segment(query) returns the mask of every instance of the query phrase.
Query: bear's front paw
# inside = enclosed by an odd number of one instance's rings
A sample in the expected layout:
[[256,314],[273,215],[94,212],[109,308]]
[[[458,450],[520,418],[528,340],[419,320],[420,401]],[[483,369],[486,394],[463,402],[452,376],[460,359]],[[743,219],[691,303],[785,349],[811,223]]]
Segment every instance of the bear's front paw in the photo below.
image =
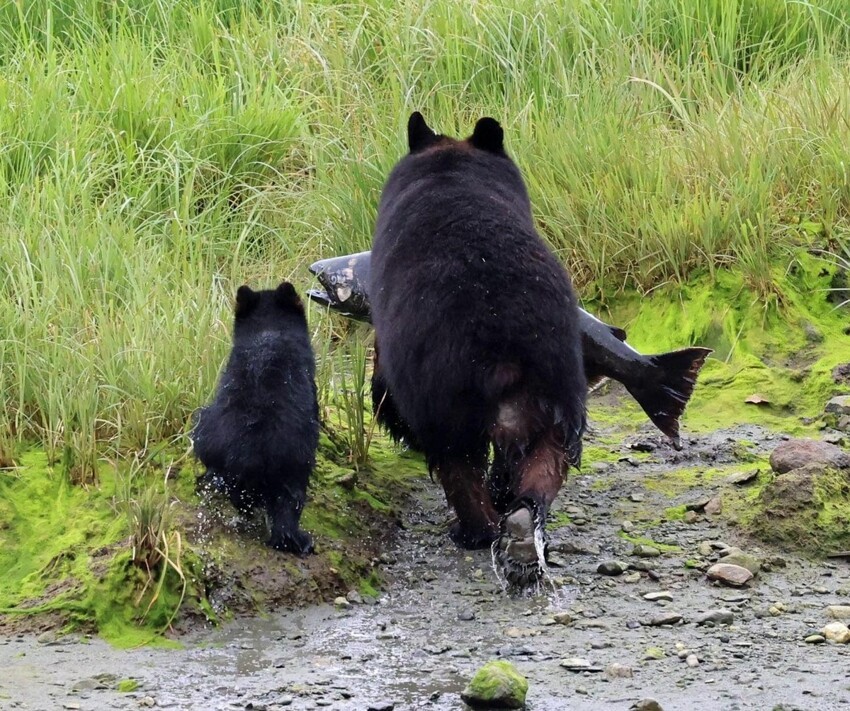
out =
[[277,550],[293,553],[300,556],[311,554],[314,550],[312,538],[309,534],[301,530],[296,530],[295,532],[281,533],[274,531],[267,545]]

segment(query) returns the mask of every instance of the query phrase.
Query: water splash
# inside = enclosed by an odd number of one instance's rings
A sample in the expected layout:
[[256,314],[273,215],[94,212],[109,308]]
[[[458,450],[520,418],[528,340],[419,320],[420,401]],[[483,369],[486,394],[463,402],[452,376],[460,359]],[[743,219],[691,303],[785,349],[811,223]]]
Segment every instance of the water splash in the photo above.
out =
[[[524,564],[512,560],[500,548],[502,537],[497,538],[491,545],[491,567],[503,591],[513,596],[526,597],[535,597],[541,595],[555,594],[558,590],[546,561],[546,547],[545,532],[542,525],[538,522],[534,525],[533,539],[536,556],[535,564]],[[509,565],[516,569],[516,581],[511,581]]]

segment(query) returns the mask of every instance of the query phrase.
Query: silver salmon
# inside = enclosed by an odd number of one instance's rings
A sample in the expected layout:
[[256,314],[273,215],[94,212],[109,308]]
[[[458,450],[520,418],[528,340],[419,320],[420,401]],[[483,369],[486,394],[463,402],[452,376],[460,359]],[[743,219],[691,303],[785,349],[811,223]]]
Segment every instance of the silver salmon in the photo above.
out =
[[[583,309],[579,309],[579,324],[581,331],[584,368],[589,387],[594,387],[608,377],[622,383],[658,429],[669,438],[675,449],[681,449],[679,420],[693,392],[699,372],[712,349],[700,347],[691,347],[655,355],[643,355],[628,344],[625,330],[601,321]],[[308,267],[323,288],[307,290],[311,300],[351,319],[369,323],[371,319],[368,291],[371,252],[365,252],[320,260]]]

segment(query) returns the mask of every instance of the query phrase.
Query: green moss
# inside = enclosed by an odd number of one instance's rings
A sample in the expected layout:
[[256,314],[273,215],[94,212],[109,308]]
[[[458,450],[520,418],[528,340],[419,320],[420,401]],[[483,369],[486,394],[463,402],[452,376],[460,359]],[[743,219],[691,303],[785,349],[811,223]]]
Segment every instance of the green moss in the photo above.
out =
[[571,517],[562,511],[550,511],[548,515],[549,521],[553,528],[559,528],[569,526],[571,523]]
[[117,685],[117,690],[122,693],[128,693],[133,692],[139,689],[140,685],[138,681],[134,679],[124,679],[119,681]]
[[684,520],[687,509],[685,504],[665,509],[664,518],[668,521],[679,521]]
[[590,484],[589,488],[593,491],[598,492],[607,491],[613,486],[616,481],[615,477],[596,477]]
[[525,701],[528,689],[528,682],[516,669],[512,664],[506,661],[491,661],[482,666],[475,674],[460,696],[467,703],[473,706],[493,706],[496,701],[501,708],[521,708],[525,705]]
[[662,494],[670,498],[674,498],[690,490],[703,485],[708,485],[727,478],[733,473],[740,469],[740,464],[732,464],[719,467],[708,467],[698,466],[688,467],[676,470],[650,474],[644,480],[644,486],[648,489]]
[[582,453],[582,465],[584,469],[588,468],[590,464],[597,462],[616,462],[623,456],[618,450],[607,446],[593,445],[584,445]]
[[[846,359],[848,339],[844,332],[847,316],[826,300],[836,266],[800,251],[795,257],[790,271],[779,284],[783,297],[781,307],[763,308],[763,300],[750,289],[740,274],[718,270],[712,279],[706,277],[653,292],[652,296],[626,294],[609,309],[609,320],[627,329],[630,344],[644,353],[661,352],[693,344],[715,349],[699,376],[699,382],[682,422],[687,430],[705,432],[730,424],[749,422],[793,433],[811,432],[811,427],[800,420],[820,416],[825,400],[839,389],[829,376],[833,367]],[[763,405],[746,404],[745,399],[756,392],[770,402]],[[813,339],[807,332],[813,325],[820,337]]]
[[845,474],[831,470],[820,470],[817,466],[807,467],[774,477],[737,502],[741,523],[757,536],[765,540],[818,556],[834,551],[850,549],[850,485]]
[[[67,629],[94,630],[116,646],[129,647],[149,643],[170,644],[162,636],[183,598],[183,582],[173,569],[168,569],[161,581],[132,563],[127,541],[129,526],[125,510],[116,504],[117,476],[108,466],[100,468],[98,486],[87,489],[71,485],[61,470],[50,466],[46,454],[39,449],[22,453],[20,475],[0,479],[0,498],[4,503],[4,525],[0,530],[0,613],[10,615],[36,615],[44,612],[59,613],[66,621]],[[194,562],[188,553],[180,561],[187,580],[192,578]],[[189,585],[188,597],[197,599]]]

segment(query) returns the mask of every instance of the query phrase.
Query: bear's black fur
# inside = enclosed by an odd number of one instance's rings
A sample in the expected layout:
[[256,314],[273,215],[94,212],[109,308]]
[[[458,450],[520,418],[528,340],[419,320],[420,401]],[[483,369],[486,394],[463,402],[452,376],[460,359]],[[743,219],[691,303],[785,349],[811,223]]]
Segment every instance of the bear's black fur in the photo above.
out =
[[312,551],[311,536],[298,528],[318,444],[319,428],[314,356],[309,337],[303,305],[291,283],[283,282],[274,290],[254,291],[245,285],[237,290],[232,349],[212,404],[199,410],[192,435],[195,454],[208,470],[202,479],[228,495],[236,509],[246,513],[255,507],[265,508],[271,521],[271,536],[267,544],[277,549],[302,554]]
[[[491,117],[479,120],[471,137],[462,142],[433,132],[418,112],[411,115],[408,126],[409,153],[394,167],[383,189],[373,245],[369,291],[379,357],[372,394],[376,404],[387,392],[393,434],[411,439],[425,454],[430,469],[436,473],[459,520],[451,535],[461,545],[472,548],[490,544],[499,533],[500,517],[523,505],[530,510],[539,525],[560,487],[566,466],[580,463],[586,392],[576,298],[566,271],[535,231],[528,195],[518,168],[504,151],[502,127]],[[488,457],[491,445],[495,458],[487,480]]]

